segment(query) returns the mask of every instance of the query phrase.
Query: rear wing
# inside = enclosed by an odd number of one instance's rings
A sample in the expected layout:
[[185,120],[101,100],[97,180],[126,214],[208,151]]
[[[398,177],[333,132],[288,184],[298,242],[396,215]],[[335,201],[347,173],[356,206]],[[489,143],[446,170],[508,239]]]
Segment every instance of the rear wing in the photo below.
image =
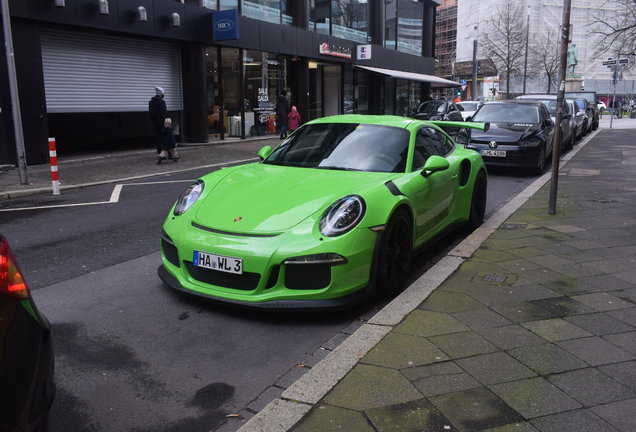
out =
[[475,122],[453,121],[448,121],[428,120],[426,121],[440,127],[465,128],[477,129],[485,132],[489,131],[490,123],[486,122],[486,123]]

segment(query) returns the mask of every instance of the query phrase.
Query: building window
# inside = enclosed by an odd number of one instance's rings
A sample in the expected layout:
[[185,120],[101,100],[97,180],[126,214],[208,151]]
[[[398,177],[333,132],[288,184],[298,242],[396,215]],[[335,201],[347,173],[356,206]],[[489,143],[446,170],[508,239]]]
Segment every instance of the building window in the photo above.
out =
[[309,30],[328,35],[330,34],[330,17],[329,0],[310,0],[310,7]]
[[385,13],[385,48],[393,50],[397,49],[396,48],[396,44],[397,18],[396,20],[397,13],[396,8],[397,4],[397,0],[386,0]]
[[360,0],[332,0],[332,35],[339,38],[350,40],[361,43],[367,43],[367,30],[368,2]]
[[423,4],[417,1],[411,0],[398,0],[397,38],[397,50],[401,52],[417,55],[421,56],[422,52],[423,18]]
[[201,5],[206,8],[216,11],[217,9],[217,0],[202,0],[202,4]]
[[220,0],[220,11],[234,9],[238,9],[238,0]]
[[276,24],[281,24],[290,26],[293,24],[292,11],[292,2],[288,0],[269,1],[259,0],[242,0],[242,15],[251,18]]

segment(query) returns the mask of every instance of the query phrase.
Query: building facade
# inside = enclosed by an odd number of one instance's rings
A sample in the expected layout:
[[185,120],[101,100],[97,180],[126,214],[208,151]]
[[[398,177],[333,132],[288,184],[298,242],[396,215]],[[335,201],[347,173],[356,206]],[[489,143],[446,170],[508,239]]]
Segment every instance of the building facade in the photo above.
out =
[[[148,114],[148,103],[158,85],[165,89],[165,102],[180,142],[205,142],[214,139],[276,133],[275,101],[284,89],[304,121],[330,115],[351,113],[408,115],[414,106],[430,94],[432,86],[448,85],[428,79],[435,73],[434,49],[437,0],[276,0],[9,0],[27,163],[48,163],[48,137],[55,137],[60,153],[77,149],[105,148],[117,144],[152,142],[154,133]],[[15,164],[16,156],[6,57],[2,56],[0,71],[0,164]],[[234,27],[235,35],[228,39],[214,34],[215,16],[225,18],[215,29]],[[226,15],[236,17],[227,21]]]
[[[614,1],[572,0],[570,21],[572,30],[571,39],[578,51],[578,63],[574,73],[583,79],[585,89],[605,93],[611,92],[613,88],[611,84],[611,71],[601,63],[606,58],[599,58],[595,52],[598,45],[598,37],[590,32],[600,12],[612,14],[622,14],[619,2]],[[487,57],[480,42],[489,30],[489,21],[495,16],[496,11],[509,0],[482,0],[478,2],[471,0],[457,0],[457,62],[473,61],[473,40],[478,39],[478,58],[483,59]],[[560,33],[563,16],[563,0],[520,0],[514,2],[529,14],[523,17],[524,25],[529,15],[529,34],[528,41],[531,53],[533,44],[541,43],[541,37],[549,31],[557,37]],[[547,89],[547,80],[539,73],[535,75],[531,69],[527,83],[527,93],[545,93]],[[523,76],[515,76],[510,85],[511,93],[521,93],[523,88]],[[619,84],[620,88],[626,87],[628,94],[634,78],[632,72],[626,71],[624,75],[624,81]],[[551,92],[555,93],[555,87],[553,82]]]

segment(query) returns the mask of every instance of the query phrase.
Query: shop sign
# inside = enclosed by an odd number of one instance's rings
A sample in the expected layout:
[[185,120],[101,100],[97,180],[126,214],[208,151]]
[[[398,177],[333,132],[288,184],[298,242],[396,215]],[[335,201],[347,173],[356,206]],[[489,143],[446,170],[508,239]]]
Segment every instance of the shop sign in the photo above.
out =
[[344,58],[351,58],[351,49],[346,47],[339,47],[334,45],[330,45],[327,43],[322,43],[320,46],[320,54],[329,55]]
[[372,49],[372,45],[359,45],[356,47],[357,55],[357,59],[360,60],[370,60],[371,58]]
[[213,13],[213,32],[215,41],[239,39],[238,12],[235,8],[230,10],[220,11]]

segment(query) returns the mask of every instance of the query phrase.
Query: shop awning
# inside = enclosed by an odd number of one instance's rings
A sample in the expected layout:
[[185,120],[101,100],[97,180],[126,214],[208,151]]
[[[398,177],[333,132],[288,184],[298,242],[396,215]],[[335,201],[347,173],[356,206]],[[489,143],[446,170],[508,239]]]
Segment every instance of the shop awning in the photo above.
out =
[[442,78],[431,75],[408,72],[399,71],[381,68],[356,65],[355,66],[377,73],[378,73],[395,78],[416,81],[431,83],[431,88],[437,88],[460,87],[459,83]]

